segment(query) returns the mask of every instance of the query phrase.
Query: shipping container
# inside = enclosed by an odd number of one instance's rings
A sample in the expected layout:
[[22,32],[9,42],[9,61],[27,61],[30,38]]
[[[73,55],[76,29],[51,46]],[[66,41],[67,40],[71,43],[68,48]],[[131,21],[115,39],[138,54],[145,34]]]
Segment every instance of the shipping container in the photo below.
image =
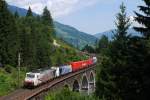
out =
[[72,71],[77,71],[81,69],[85,68],[93,64],[93,59],[91,57],[90,59],[81,61],[73,62],[70,63],[72,67]]
[[72,62],[70,63],[72,67],[72,71],[75,72],[73,71],[77,71],[82,68],[82,61],[78,61],[76,62]]
[[51,67],[51,69],[55,70],[55,77],[59,77],[60,76],[60,72],[59,69],[60,71],[59,67]]
[[93,59],[91,57],[88,61],[88,64],[89,66],[93,64]]
[[64,75],[68,73],[72,72],[72,68],[71,65],[63,65],[65,66],[61,66],[59,67],[60,75]]

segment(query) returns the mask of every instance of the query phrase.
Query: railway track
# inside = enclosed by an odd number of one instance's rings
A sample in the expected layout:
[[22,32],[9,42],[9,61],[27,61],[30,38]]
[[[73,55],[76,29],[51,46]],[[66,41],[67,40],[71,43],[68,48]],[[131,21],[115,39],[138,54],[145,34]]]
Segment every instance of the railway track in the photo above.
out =
[[76,72],[70,73],[61,77],[59,77],[55,79],[52,81],[50,81],[34,89],[22,89],[24,88],[19,89],[8,95],[3,97],[0,97],[0,100],[30,100],[28,99],[32,98],[37,95],[41,93],[46,90],[50,89],[50,88],[58,83],[59,83],[65,80],[81,73],[83,73],[88,70],[92,69],[96,66],[91,66],[89,67],[88,67],[84,69],[82,69]]

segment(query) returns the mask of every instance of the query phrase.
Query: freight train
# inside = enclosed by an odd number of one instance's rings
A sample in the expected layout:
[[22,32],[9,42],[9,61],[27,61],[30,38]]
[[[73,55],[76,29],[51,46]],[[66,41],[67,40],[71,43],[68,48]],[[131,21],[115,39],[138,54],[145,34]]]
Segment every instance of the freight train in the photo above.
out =
[[26,73],[26,76],[24,82],[24,86],[27,87],[34,87],[39,86],[39,85],[44,83],[53,79],[69,73],[74,72],[75,72],[82,69],[90,66],[96,64],[97,60],[97,58],[95,57],[93,57],[87,60],[79,61],[75,62],[71,62],[67,65],[59,66],[60,67],[55,67],[40,69],[30,72]]

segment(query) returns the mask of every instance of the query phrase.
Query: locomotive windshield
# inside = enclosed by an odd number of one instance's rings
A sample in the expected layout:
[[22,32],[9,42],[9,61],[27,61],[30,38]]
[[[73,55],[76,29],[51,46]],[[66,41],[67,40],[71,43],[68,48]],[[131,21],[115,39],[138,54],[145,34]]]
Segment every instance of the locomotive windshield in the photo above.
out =
[[34,78],[36,76],[33,74],[27,74],[26,78],[27,77],[30,78]]

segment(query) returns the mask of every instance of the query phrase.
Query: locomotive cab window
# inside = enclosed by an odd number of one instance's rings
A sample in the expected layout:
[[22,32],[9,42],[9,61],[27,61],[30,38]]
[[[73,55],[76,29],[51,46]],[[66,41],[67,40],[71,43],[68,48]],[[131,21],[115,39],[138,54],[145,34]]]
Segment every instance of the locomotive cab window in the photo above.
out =
[[30,78],[34,78],[36,76],[32,74],[27,74],[27,77]]
[[38,78],[39,78],[38,74],[37,77]]

